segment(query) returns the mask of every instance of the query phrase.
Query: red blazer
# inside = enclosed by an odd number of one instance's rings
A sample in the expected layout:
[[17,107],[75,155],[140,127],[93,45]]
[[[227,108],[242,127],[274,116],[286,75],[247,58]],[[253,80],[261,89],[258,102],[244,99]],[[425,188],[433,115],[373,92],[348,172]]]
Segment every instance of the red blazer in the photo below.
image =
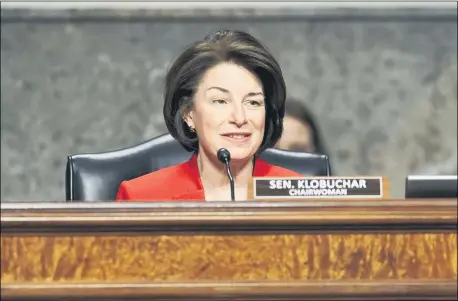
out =
[[[156,171],[128,181],[123,181],[120,185],[116,200],[121,201],[141,202],[150,201],[205,201],[205,196],[203,187],[201,181],[197,163],[197,156],[193,155],[190,160],[181,164]],[[253,174],[254,177],[302,177],[302,175],[293,171],[280,167],[272,165],[258,158],[256,162]]]

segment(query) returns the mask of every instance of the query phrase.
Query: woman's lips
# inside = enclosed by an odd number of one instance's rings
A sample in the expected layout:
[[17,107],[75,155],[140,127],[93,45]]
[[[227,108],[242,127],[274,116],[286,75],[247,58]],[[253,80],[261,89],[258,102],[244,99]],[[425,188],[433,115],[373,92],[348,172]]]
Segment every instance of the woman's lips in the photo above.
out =
[[222,137],[229,141],[239,143],[244,143],[248,142],[251,138],[251,133],[239,133],[233,132],[235,133],[227,133],[221,134]]

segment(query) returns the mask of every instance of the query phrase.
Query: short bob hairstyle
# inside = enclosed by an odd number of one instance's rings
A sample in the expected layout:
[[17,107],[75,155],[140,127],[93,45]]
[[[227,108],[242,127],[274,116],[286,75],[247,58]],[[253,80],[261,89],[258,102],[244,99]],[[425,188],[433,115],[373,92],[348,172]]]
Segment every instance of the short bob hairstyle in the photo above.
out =
[[166,125],[170,134],[188,151],[198,151],[198,139],[196,133],[191,131],[184,120],[184,113],[192,109],[194,96],[200,81],[206,71],[220,63],[227,62],[232,62],[243,67],[256,75],[262,83],[265,97],[266,121],[264,136],[258,153],[266,148],[273,147],[281,136],[283,129],[283,120],[285,109],[286,87],[280,66],[268,49],[252,36],[240,31],[224,30],[207,35],[202,41],[198,41],[190,45],[174,62],[166,75],[163,112]]

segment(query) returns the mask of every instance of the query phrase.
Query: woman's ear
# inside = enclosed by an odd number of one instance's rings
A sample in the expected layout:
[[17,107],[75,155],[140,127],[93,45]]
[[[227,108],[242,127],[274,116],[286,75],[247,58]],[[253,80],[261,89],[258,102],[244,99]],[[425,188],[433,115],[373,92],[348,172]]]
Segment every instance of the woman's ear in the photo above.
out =
[[193,113],[192,106],[186,105],[188,106],[181,106],[183,107],[179,110],[181,111],[180,113],[183,119],[186,123],[192,132],[194,128],[195,130],[194,118],[193,120],[194,115]]
[[189,111],[184,114],[183,113],[183,118],[186,123],[191,130],[191,131],[196,128],[195,127],[193,116],[193,111],[191,110],[187,110]]

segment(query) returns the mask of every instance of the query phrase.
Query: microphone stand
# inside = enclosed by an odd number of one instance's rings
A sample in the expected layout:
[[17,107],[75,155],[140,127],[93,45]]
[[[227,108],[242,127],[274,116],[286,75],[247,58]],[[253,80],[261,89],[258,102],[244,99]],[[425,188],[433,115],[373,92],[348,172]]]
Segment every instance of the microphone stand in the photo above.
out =
[[222,148],[217,151],[217,156],[218,160],[226,166],[226,172],[230,182],[231,198],[232,201],[235,201],[235,193],[234,182],[230,166],[230,160],[231,158],[230,153],[227,149],[223,148]]
[[230,165],[228,160],[225,160],[226,170],[226,172],[228,176],[230,182],[231,198],[232,201],[235,201],[235,192],[234,183],[231,171]]

